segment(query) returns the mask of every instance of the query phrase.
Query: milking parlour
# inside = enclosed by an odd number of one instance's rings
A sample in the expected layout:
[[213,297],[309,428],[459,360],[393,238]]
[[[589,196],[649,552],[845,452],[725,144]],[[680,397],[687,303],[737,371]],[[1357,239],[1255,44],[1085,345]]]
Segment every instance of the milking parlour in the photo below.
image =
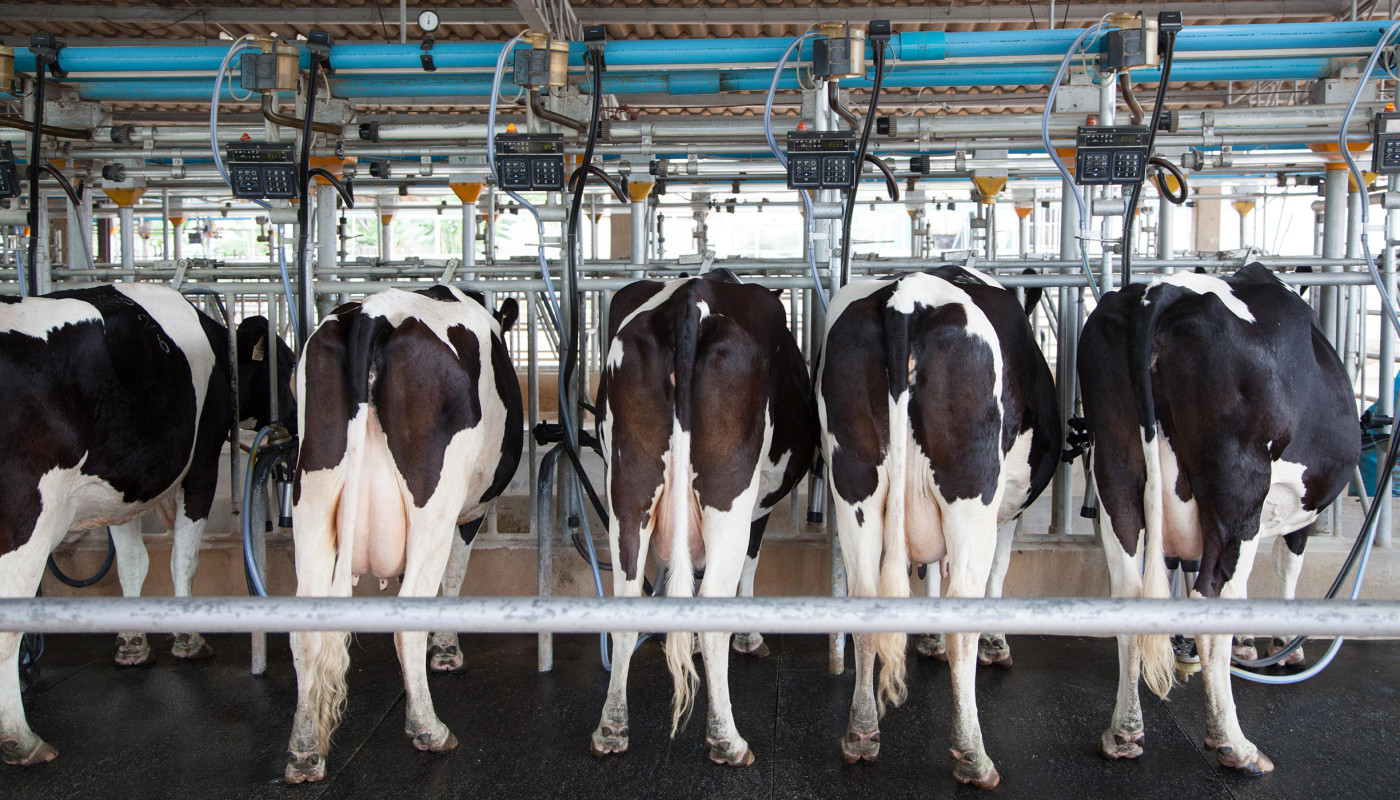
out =
[[1400,8],[1355,0],[1194,0],[1143,6],[1094,1],[953,0],[945,4],[707,0],[211,0],[201,3],[63,0],[0,9],[0,798],[881,797],[1387,798],[1400,786],[1400,554],[1396,550],[1400,199]]

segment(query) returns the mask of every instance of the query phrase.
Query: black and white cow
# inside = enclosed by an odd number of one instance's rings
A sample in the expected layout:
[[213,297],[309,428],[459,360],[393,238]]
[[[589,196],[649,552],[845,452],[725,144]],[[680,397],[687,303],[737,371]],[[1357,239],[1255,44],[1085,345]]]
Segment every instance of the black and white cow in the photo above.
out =
[[[502,334],[517,317],[516,301],[507,299],[499,321],[476,298],[442,285],[419,293],[391,289],[339,308],[322,322],[307,343],[297,371],[297,395],[302,434],[294,491],[294,538],[298,596],[348,596],[361,574],[369,573],[381,580],[401,577],[400,596],[435,596],[458,538],[458,524],[482,517],[516,472],[523,441],[522,405],[517,379]],[[347,633],[292,633],[292,645],[298,680],[298,701],[284,777],[291,783],[324,778],[330,736],[339,721],[346,694],[345,677],[349,662]],[[447,751],[458,742],[435,714],[428,688],[424,655],[427,632],[399,632],[394,635],[405,678],[407,710],[406,732],[419,750]]]
[[[280,336],[269,336],[269,322],[264,316],[247,317],[238,325],[236,336],[240,426],[252,430],[259,430],[277,419],[284,423],[290,433],[296,434],[296,401],[290,386],[296,361],[291,349]],[[273,354],[269,353],[268,344],[270,337],[275,343],[276,382],[278,386],[277,415],[272,412],[270,363]]]
[[[948,597],[981,597],[987,586],[1001,527],[1008,535],[1018,516],[1051,480],[1058,458],[1060,423],[1052,376],[1015,294],[980,275],[954,267],[847,285],[832,298],[816,389],[838,533],[845,562],[849,595],[907,597],[910,562],[933,565],[948,557]],[[905,697],[905,634],[856,635],[856,687],[842,750],[846,761],[875,760],[879,749],[879,717],[887,701],[898,705]],[[974,693],[977,634],[947,635],[954,694],[953,752],[956,779],[985,788],[995,786],[1000,779],[983,746]],[[882,659],[879,702],[873,688],[875,654]]]
[[[138,595],[148,564],[138,519],[153,510],[174,533],[171,567],[176,596],[189,596],[201,538],[215,496],[221,450],[233,424],[226,329],[191,306],[176,290],[148,284],[119,285],[60,291],[44,297],[0,300],[0,407],[6,409],[0,431],[0,597],[32,597],[38,588],[47,557],[69,530],[111,525],[124,595]],[[0,755],[6,763],[29,765],[53,759],[58,752],[29,729],[22,709],[16,664],[20,634],[0,633]],[[124,633],[116,658],[123,664],[148,660],[151,648],[144,633]],[[187,658],[200,658],[212,653],[197,633],[177,633],[173,654]]]
[[[1226,278],[1184,272],[1106,294],[1085,325],[1077,358],[1086,418],[1093,440],[1094,476],[1108,523],[1102,530],[1114,597],[1168,597],[1164,555],[1202,561],[1192,596],[1243,598],[1261,538],[1294,534],[1295,540],[1342,491],[1358,459],[1360,445],[1355,400],[1341,361],[1316,326],[1309,306],[1260,264],[1251,264]],[[1135,758],[1142,753],[1143,726],[1137,686],[1140,673],[1154,693],[1165,696],[1172,682],[1172,654],[1165,636],[1119,636],[1120,683],[1114,716],[1099,745],[1104,756]],[[1206,742],[1222,765],[1252,774],[1268,773],[1274,765],[1242,734],[1236,715],[1229,676],[1230,636],[1198,636],[1208,711]]]
[[[695,594],[694,571],[703,569],[698,595],[708,597],[734,596],[744,572],[749,590],[768,513],[805,475],[816,447],[816,421],[810,382],[801,353],[787,327],[784,307],[770,290],[741,282],[725,269],[667,282],[640,281],[623,288],[613,297],[598,407],[600,437],[607,466],[614,597],[639,597],[649,546],[669,569],[666,595],[686,598]],[[734,724],[728,689],[728,633],[700,633],[709,697],[707,744],[712,761],[737,766],[752,764],[754,755]],[[595,756],[624,752],[628,749],[627,675],[638,632],[613,632],[613,660],[608,695],[590,746]],[[672,734],[690,710],[699,679],[692,660],[693,633],[668,633],[665,650],[674,685]],[[757,647],[760,640],[751,634],[745,647]]]

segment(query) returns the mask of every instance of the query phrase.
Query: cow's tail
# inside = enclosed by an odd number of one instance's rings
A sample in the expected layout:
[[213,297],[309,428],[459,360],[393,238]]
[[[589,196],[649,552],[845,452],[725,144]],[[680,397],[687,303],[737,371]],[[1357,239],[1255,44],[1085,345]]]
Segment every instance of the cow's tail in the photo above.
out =
[[[666,507],[659,512],[668,515],[671,534],[671,548],[666,596],[690,598],[694,593],[694,570],[690,547],[692,531],[699,529],[698,508],[691,482],[692,388],[699,333],[699,308],[693,294],[698,282],[692,281],[683,290],[686,294],[674,335],[674,411],[671,444],[666,469],[664,490]],[[667,663],[673,682],[673,716],[671,733],[673,737],[692,709],[700,678],[693,662],[694,632],[680,631],[667,633],[665,647]]]
[[[1144,295],[1144,306],[1132,315],[1133,325],[1130,337],[1130,374],[1145,464],[1143,499],[1144,525],[1142,598],[1168,598],[1170,594],[1164,551],[1163,482],[1161,472],[1160,434],[1157,429],[1155,406],[1151,376],[1154,358],[1155,325],[1175,293],[1166,286],[1148,290]],[[1168,635],[1164,634],[1138,634],[1135,638],[1141,657],[1142,678],[1153,693],[1164,699],[1174,684],[1174,660]]]
[[[886,361],[886,375],[888,383],[889,445],[887,456],[888,495],[886,500],[878,593],[881,597],[909,597],[909,556],[906,537],[906,497],[909,474],[909,459],[910,349],[909,316],[886,309],[884,315],[884,330]],[[879,678],[878,708],[882,716],[888,705],[900,706],[907,697],[905,660],[908,636],[904,633],[882,633],[875,636],[876,651],[882,663]]]
[[[352,317],[345,355],[345,378],[354,416],[348,421],[344,468],[344,480],[337,510],[333,515],[338,533],[330,596],[349,596],[352,591],[352,568],[363,463],[371,407],[369,401],[371,377],[379,345],[390,326],[383,317],[367,317],[361,314]],[[307,699],[321,752],[326,752],[332,734],[340,722],[346,699],[346,677],[349,665],[348,632],[309,632],[304,635],[311,641],[309,666],[312,678]]]

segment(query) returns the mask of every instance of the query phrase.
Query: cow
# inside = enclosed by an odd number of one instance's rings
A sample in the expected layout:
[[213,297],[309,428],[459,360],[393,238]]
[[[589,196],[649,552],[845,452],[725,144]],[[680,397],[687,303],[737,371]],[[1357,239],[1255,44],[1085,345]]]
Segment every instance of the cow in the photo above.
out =
[[[400,597],[434,597],[458,538],[458,525],[480,518],[508,485],[518,466],[524,436],[519,385],[502,335],[519,314],[515,300],[506,300],[498,317],[489,313],[480,300],[451,287],[438,286],[419,292],[390,289],[340,307],[322,321],[306,344],[296,372],[298,413],[302,434],[293,490],[294,545],[298,596],[348,596],[364,572],[379,578],[381,590],[392,577],[401,578]],[[346,695],[348,633],[309,632],[290,635],[299,692],[284,776],[289,784],[324,779],[330,737],[340,719]],[[455,748],[457,740],[435,714],[427,684],[425,658],[427,632],[398,632],[394,636],[404,675],[407,711],[406,732],[418,750],[441,752]]]
[[[1059,457],[1060,423],[1053,379],[1016,295],[985,276],[955,266],[850,284],[832,298],[816,387],[823,451],[830,468],[835,517],[851,596],[907,597],[910,561],[935,566],[947,556],[950,597],[982,597],[986,588],[1000,537],[1009,536],[1019,515],[1050,481]],[[855,638],[855,690],[842,750],[845,761],[876,760],[879,749],[879,719],[888,703],[898,705],[905,697],[905,634],[857,634]],[[984,788],[995,787],[1000,778],[983,746],[974,693],[978,636],[973,632],[946,636],[954,693],[953,750],[955,779]],[[878,702],[873,686],[876,653],[883,662]]]
[[[763,287],[742,283],[728,270],[713,270],[698,277],[633,283],[617,292],[611,304],[605,362],[599,388],[598,429],[608,474],[609,540],[614,562],[613,595],[619,597],[640,597],[648,548],[669,568],[664,590],[669,597],[692,597],[695,592],[695,571],[704,570],[697,591],[703,597],[733,596],[742,579],[750,588],[760,543],[771,508],[793,489],[808,470],[816,445],[816,420],[808,372],[777,296]],[[709,696],[707,744],[709,758],[716,763],[747,767],[755,754],[735,727],[728,692],[729,633],[706,632],[699,635]],[[627,675],[638,632],[612,632],[613,661],[607,697],[589,749],[598,757],[628,749]],[[673,683],[672,737],[691,708],[699,679],[692,659],[694,633],[676,632],[666,635],[665,652]],[[749,633],[742,648],[759,648],[762,639]]]
[[[1078,371],[1092,447],[1095,482],[1107,523],[1101,530],[1114,597],[1168,597],[1165,556],[1201,560],[1191,597],[1243,598],[1260,539],[1285,535],[1297,541],[1318,515],[1342,491],[1360,455],[1359,427],[1351,384],[1335,351],[1322,335],[1306,302],[1256,262],[1227,277],[1182,272],[1106,294],[1085,323],[1078,353]],[[1111,724],[1101,737],[1100,750],[1106,758],[1137,758],[1142,752],[1143,726],[1137,686],[1140,672],[1151,691],[1165,697],[1172,684],[1172,653],[1166,636],[1119,636],[1119,690]],[[1206,743],[1222,765],[1250,775],[1270,772],[1274,764],[1240,731],[1229,676],[1230,635],[1197,636],[1208,710]]]
[[[139,517],[153,510],[174,533],[171,566],[176,596],[189,596],[200,542],[214,500],[221,450],[234,425],[227,334],[223,326],[196,310],[176,291],[155,285],[135,283],[58,291],[43,297],[0,299],[0,403],[7,411],[0,433],[0,597],[32,597],[38,589],[47,557],[69,530],[111,526],[123,594],[138,595],[148,566]],[[20,633],[0,633],[0,757],[8,764],[30,765],[54,759],[58,751],[30,730],[22,709],[16,664]],[[128,665],[150,659],[150,644],[144,633],[121,633],[116,661]],[[213,654],[198,633],[177,633],[172,653],[187,660]]]
[[280,336],[271,336],[275,344],[276,382],[278,387],[277,412],[273,413],[270,385],[273,378],[269,369],[270,355],[268,351],[269,325],[267,318],[259,315],[246,318],[238,325],[236,335],[237,372],[239,377],[238,402],[240,427],[251,430],[259,430],[275,421],[281,421],[290,433],[296,434],[296,402],[291,389],[291,381],[295,360],[292,350]]

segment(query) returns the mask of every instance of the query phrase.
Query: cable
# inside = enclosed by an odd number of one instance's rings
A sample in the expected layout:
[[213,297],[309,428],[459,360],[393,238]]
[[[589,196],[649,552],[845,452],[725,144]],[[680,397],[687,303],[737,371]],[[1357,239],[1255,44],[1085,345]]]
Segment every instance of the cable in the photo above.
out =
[[856,199],[862,171],[865,163],[869,139],[872,129],[883,79],[885,49],[887,42],[876,42],[874,49],[874,69],[875,73],[871,94],[856,153],[853,184],[846,194],[842,219],[842,248],[838,287],[842,287],[849,283],[852,253],[851,230]]
[[23,268],[29,273],[21,276],[20,288],[22,298],[37,288],[37,257],[40,238],[40,173],[43,120],[45,101],[45,80],[48,67],[41,58],[36,58],[33,126],[28,167],[30,188],[29,201],[29,215],[30,236],[27,262]]
[[[775,68],[766,99],[764,110],[764,131],[769,148],[781,166],[786,170],[788,162],[786,156],[777,146],[772,129],[772,108],[779,80],[789,58],[808,39],[815,35],[810,28],[791,42],[780,58]],[[823,311],[827,310],[829,301],[815,262],[815,255],[813,241],[816,232],[814,211],[810,195],[806,190],[798,190],[804,206],[807,229],[807,252],[810,270],[815,292]]]
[[1103,31],[1104,23],[1098,23],[1082,31],[1072,44],[1061,63],[1050,85],[1042,116],[1041,131],[1043,146],[1070,189],[1079,211],[1079,235],[1078,246],[1080,251],[1083,271],[1096,301],[1101,298],[1101,292],[1089,263],[1085,239],[1088,235],[1087,221],[1088,212],[1083,195],[1066,165],[1052,146],[1049,130],[1050,119],[1059,86],[1072,60],[1087,39],[1089,43]]
[[[1161,74],[1158,84],[1152,117],[1148,125],[1147,154],[1152,156],[1160,118],[1162,114],[1174,55],[1174,46],[1177,30],[1169,29],[1162,33],[1162,43],[1163,53]],[[1131,283],[1131,269],[1133,221],[1139,201],[1143,183],[1133,183],[1124,215],[1120,285],[1125,287]],[[1176,175],[1182,183],[1183,200],[1186,193],[1186,184],[1178,171]],[[1137,110],[1138,116],[1142,117],[1140,105]],[[1129,105],[1137,105],[1134,98]],[[1132,97],[1130,87],[1127,96]],[[1131,86],[1126,79],[1124,85]],[[1122,76],[1127,77],[1126,70]]]
[[253,501],[255,466],[260,446],[265,437],[274,429],[268,425],[257,432],[248,456],[248,464],[245,471],[242,523],[244,563],[246,575],[249,581],[250,594],[260,597],[268,597],[264,580],[259,570],[252,549],[251,510]]
[[96,573],[85,579],[75,579],[65,574],[58,566],[51,555],[48,557],[47,566],[51,574],[62,583],[72,588],[84,588],[92,586],[102,579],[109,571],[113,563],[115,555],[115,546],[110,527],[107,527],[107,553],[103,563]]
[[[1153,156],[1148,159],[1148,166],[1157,168],[1157,184],[1160,194],[1174,205],[1182,205],[1188,200],[1188,189],[1187,178],[1183,172],[1176,164],[1162,157]],[[1179,193],[1173,193],[1161,175],[1163,171],[1170,172],[1179,184]]]

